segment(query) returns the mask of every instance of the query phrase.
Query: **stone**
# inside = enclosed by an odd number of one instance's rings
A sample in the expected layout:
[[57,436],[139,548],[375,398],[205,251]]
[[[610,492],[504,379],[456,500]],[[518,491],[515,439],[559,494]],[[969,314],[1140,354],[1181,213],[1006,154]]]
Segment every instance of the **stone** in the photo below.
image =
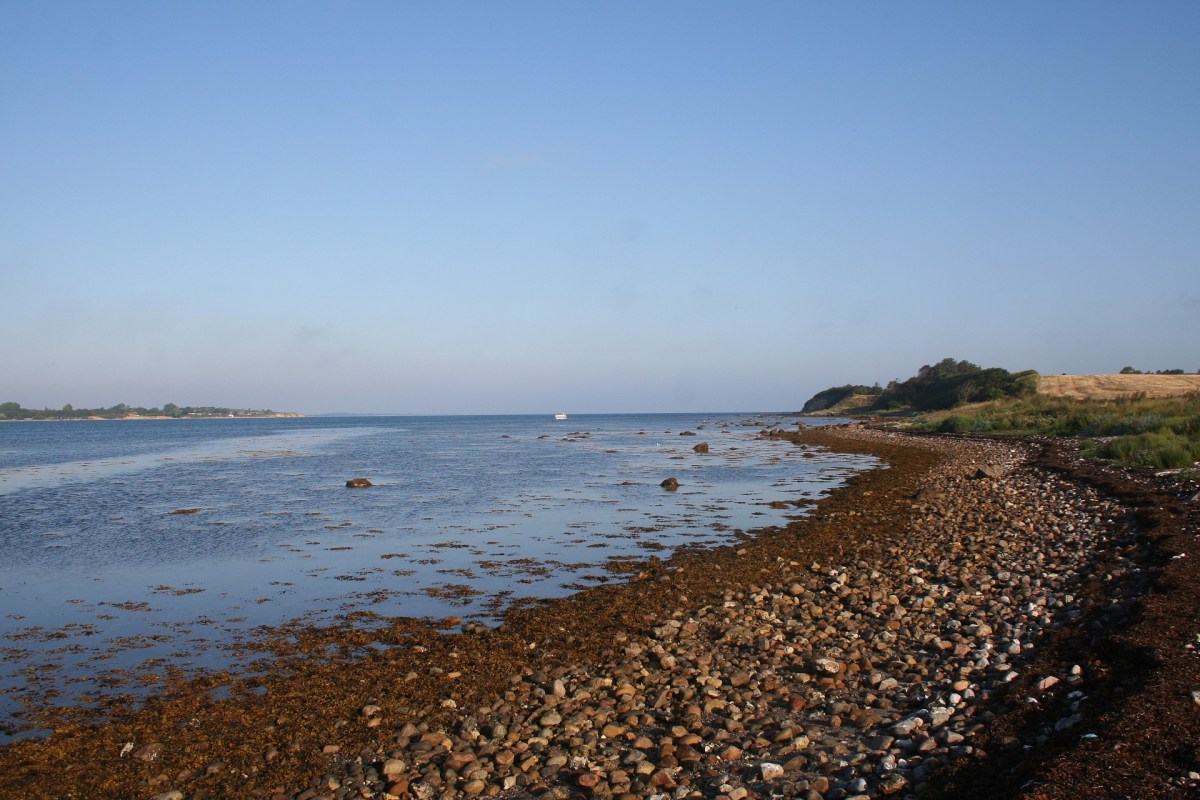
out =
[[708,443],[702,442],[697,444],[692,448],[694,452],[701,454],[708,454],[710,450]]
[[461,774],[465,767],[475,761],[476,757],[474,753],[467,751],[455,751],[448,754],[443,764],[444,768],[453,770]]
[[996,479],[1004,477],[1008,471],[1004,466],[995,464],[982,465],[977,469],[974,475],[975,479]]
[[1058,720],[1054,726],[1055,731],[1062,731],[1070,729],[1082,721],[1082,716],[1078,714],[1075,714]]
[[938,706],[930,709],[930,725],[934,727],[938,727],[945,724],[952,717],[954,709],[948,707]]
[[867,740],[867,744],[872,750],[881,751],[886,751],[891,748],[895,741],[895,737],[884,734],[880,734]]
[[591,772],[585,772],[578,776],[577,781],[578,785],[587,789],[592,789],[599,785],[601,781],[601,777],[595,773]]
[[762,762],[760,766],[760,770],[763,782],[769,782],[780,779],[785,775],[785,771],[782,765],[774,762]]
[[662,769],[655,772],[650,776],[649,785],[655,788],[671,789],[677,786],[670,770],[666,769]]
[[842,665],[836,660],[829,658],[818,658],[813,661],[813,668],[818,673],[831,676],[839,674],[842,670]]
[[139,760],[146,761],[153,761],[162,753],[165,747],[161,742],[155,742],[146,745],[132,752],[132,757]]
[[730,745],[722,750],[719,755],[722,760],[729,761],[737,761],[742,757],[743,751],[737,746]]
[[680,484],[676,477],[669,477],[660,483],[661,487],[667,490],[676,490]]
[[346,481],[346,488],[365,488],[372,487],[374,484],[366,478],[354,478]]

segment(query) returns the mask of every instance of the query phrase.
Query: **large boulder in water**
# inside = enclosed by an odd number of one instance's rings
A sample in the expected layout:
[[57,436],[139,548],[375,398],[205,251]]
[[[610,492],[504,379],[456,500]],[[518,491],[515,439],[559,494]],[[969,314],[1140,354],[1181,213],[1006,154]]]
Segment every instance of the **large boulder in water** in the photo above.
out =
[[694,452],[701,454],[709,454],[709,446],[707,442],[702,442],[697,444],[692,448]]
[[675,477],[669,477],[661,482],[660,486],[665,489],[673,491],[677,489],[680,485],[678,481]]
[[374,486],[367,478],[354,478],[346,481],[346,488],[366,488]]

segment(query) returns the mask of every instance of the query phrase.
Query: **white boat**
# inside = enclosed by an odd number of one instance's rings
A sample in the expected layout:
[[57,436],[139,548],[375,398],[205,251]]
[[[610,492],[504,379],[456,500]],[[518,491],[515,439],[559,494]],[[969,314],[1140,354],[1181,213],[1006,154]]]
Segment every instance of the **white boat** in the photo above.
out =
[[565,412],[559,412],[554,415],[554,420],[566,420],[568,417]]

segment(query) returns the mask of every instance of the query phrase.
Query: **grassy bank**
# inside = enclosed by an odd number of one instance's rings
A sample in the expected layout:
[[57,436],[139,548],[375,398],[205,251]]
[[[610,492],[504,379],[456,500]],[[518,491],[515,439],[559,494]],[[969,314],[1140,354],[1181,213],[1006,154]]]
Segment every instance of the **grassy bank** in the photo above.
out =
[[921,415],[913,424],[919,429],[961,433],[996,433],[1079,437],[1085,455],[1111,460],[1122,465],[1163,469],[1191,469],[1200,459],[1200,395],[1171,398],[1149,398],[1138,396],[1109,400],[1076,400],[1038,395],[1007,399]]

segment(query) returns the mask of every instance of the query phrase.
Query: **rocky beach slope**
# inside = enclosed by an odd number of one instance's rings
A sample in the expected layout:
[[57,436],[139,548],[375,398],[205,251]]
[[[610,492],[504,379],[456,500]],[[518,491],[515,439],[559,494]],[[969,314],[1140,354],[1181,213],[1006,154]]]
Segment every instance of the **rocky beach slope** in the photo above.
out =
[[1194,792],[1200,683],[1195,602],[1197,503],[1172,494],[1152,481],[1078,462],[1057,443],[921,437],[854,428],[768,433],[806,446],[874,453],[890,466],[859,475],[789,526],[758,532],[738,546],[679,552],[669,560],[648,562],[628,581],[513,610],[497,630],[467,623],[458,634],[417,622],[396,622],[384,630],[301,630],[263,639],[262,675],[180,683],[143,708],[120,713],[100,728],[60,718],[47,741],[11,743],[0,755],[2,797],[275,798],[618,797],[622,798],[1087,797],[1187,796]]

